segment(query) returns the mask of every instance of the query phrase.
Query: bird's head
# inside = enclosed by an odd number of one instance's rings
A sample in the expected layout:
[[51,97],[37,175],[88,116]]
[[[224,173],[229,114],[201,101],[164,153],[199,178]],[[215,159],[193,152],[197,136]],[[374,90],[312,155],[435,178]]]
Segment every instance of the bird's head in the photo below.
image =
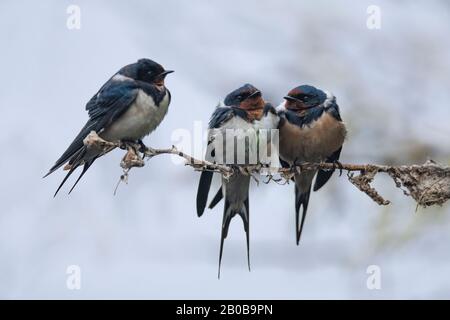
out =
[[309,85],[301,85],[290,90],[288,94],[283,98],[286,100],[285,107],[286,109],[296,111],[301,111],[318,106],[324,103],[327,98],[327,94],[321,90]]
[[228,106],[233,106],[244,110],[254,118],[258,119],[261,118],[265,104],[261,91],[256,88],[250,84],[246,84],[241,87],[233,91],[227,95],[223,103]]
[[140,59],[135,63],[127,66],[121,69],[119,73],[123,75],[131,78],[135,80],[141,81],[152,84],[158,86],[164,86],[164,81],[166,76],[174,71],[170,70],[166,70],[159,64],[149,59]]

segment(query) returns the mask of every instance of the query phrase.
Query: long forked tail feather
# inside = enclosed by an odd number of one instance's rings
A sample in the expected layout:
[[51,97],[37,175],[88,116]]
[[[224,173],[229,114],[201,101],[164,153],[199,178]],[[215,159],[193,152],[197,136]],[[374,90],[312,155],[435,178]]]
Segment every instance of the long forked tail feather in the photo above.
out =
[[224,241],[228,234],[229,226],[232,219],[236,214],[236,213],[240,215],[243,221],[244,227],[246,234],[247,259],[249,272],[251,270],[250,263],[250,252],[249,229],[249,201],[248,196],[244,202],[244,207],[238,212],[233,212],[227,199],[225,199],[224,212],[222,226],[220,246],[219,256],[218,277],[220,279],[221,264],[223,252]]
[[[70,166],[71,166],[69,171],[57,189],[54,195],[55,198],[57,194],[69,177],[82,163],[83,156],[85,155],[86,149],[84,148],[76,152],[76,153],[69,161]],[[80,176],[77,180],[74,185],[71,189],[69,193],[70,193],[92,163],[96,158],[94,158],[94,159],[86,163]],[[85,166],[88,165],[87,167]]]
[[70,176],[75,170],[77,167],[78,166],[73,166],[69,171],[62,181],[54,194],[54,197],[56,197],[56,196],[62,187]]
[[[85,152],[85,149],[83,141],[90,131],[95,129],[96,122],[89,120],[82,129],[67,149],[60,157],[50,169],[47,174],[45,174],[43,178],[47,177],[49,175],[54,172],[58,169],[63,165],[69,161],[71,164],[75,163],[81,159],[79,156]],[[74,159],[75,161],[71,160]]]
[[249,232],[249,201],[248,196],[244,203],[245,207],[244,209],[246,213],[245,215],[241,210],[240,215],[243,221],[244,227],[244,229],[246,233],[247,255],[248,268],[250,272],[251,270],[250,263],[250,259]]
[[[296,217],[295,215],[296,221],[296,242],[298,246],[299,244],[303,227],[307,211],[309,200],[311,187],[308,188],[307,192],[302,193],[298,186],[296,184],[295,187],[295,203]],[[303,207],[301,221],[299,216],[301,207]]]
[[84,164],[84,165],[83,169],[80,175],[77,179],[75,183],[73,185],[69,192],[69,194],[74,190],[75,186],[76,186],[83,176],[94,162],[97,158],[97,157],[95,158]]

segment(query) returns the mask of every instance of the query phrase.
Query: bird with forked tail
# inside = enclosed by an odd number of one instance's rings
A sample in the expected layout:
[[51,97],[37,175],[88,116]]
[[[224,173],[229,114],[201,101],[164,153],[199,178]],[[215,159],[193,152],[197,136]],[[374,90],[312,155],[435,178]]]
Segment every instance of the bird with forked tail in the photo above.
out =
[[89,101],[86,106],[90,118],[67,149],[44,177],[49,175],[65,164],[64,169],[69,171],[55,192],[55,196],[70,176],[78,167],[83,166],[81,173],[68,193],[71,192],[95,160],[113,149],[101,150],[94,146],[86,146],[83,141],[90,132],[94,131],[104,140],[113,142],[124,141],[132,141],[142,144],[142,139],[156,128],[161,122],[167,113],[171,98],[170,92],[165,86],[165,76],[173,71],[164,69],[161,65],[149,59],[140,59],[135,63],[125,66],[112,76]]
[[[332,94],[308,85],[302,85],[293,89],[284,97],[285,101],[277,108],[280,117],[279,128],[279,145],[280,161],[283,167],[289,167],[304,162],[330,162],[340,166],[339,158],[346,135],[346,128],[341,118],[336,99]],[[295,184],[296,238],[297,246],[299,243],[308,207],[313,178],[316,177],[313,190],[317,192],[330,178],[335,170],[306,170],[294,176]],[[302,208],[302,215],[300,220],[300,208]]]
[[[208,145],[206,159],[211,162],[225,163],[236,168],[240,165],[252,164],[250,159],[256,159],[255,155],[258,149],[257,145],[259,130],[277,128],[279,119],[273,106],[265,102],[260,91],[250,84],[246,84],[227,95],[223,102],[214,111],[209,123]],[[222,259],[224,240],[227,236],[231,219],[238,214],[243,220],[246,235],[248,267],[250,271],[249,222],[249,192],[250,176],[237,171],[230,177],[222,179],[222,185],[209,205],[210,210],[224,198],[224,209],[220,244],[218,276],[220,277],[220,268]],[[206,207],[209,192],[214,172],[203,171],[200,178],[197,195],[197,213],[200,218]],[[237,146],[245,146],[243,150]]]

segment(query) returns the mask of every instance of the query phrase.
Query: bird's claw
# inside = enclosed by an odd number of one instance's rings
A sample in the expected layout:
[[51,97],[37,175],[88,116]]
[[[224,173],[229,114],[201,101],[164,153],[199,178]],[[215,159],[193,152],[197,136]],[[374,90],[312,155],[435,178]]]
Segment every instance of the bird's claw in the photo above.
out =
[[139,148],[139,152],[144,153],[148,150],[151,148],[149,148],[145,145],[141,139],[140,139],[136,142],[138,142]]
[[136,141],[130,140],[120,140],[119,144],[119,148],[125,150],[132,148],[136,150],[137,151],[135,147]]
[[337,167],[338,168],[340,172],[339,175],[341,178],[343,171],[343,166],[341,162],[337,160],[335,160],[333,161],[334,171]]

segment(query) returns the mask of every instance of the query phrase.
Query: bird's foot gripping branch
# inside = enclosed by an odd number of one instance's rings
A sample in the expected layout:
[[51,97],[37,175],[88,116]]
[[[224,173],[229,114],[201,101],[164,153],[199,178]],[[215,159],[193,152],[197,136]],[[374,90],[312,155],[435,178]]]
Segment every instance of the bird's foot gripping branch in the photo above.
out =
[[[366,194],[379,205],[387,205],[391,202],[383,198],[371,184],[378,173],[386,173],[394,182],[396,187],[401,189],[406,196],[411,196],[416,202],[418,206],[426,207],[434,205],[441,205],[450,199],[450,167],[441,165],[430,160],[421,165],[399,166],[393,166],[369,164],[365,165],[345,164],[340,164],[338,169],[347,171],[348,180],[360,190]],[[145,166],[144,157],[150,158],[163,154],[174,154],[186,159],[186,165],[193,167],[196,171],[211,171],[220,173],[226,177],[231,177],[237,170],[242,174],[254,175],[268,172],[269,181],[277,181],[281,179],[274,179],[273,175],[278,175],[288,183],[295,174],[305,170],[317,169],[328,170],[336,170],[336,163],[302,163],[290,168],[275,168],[259,165],[233,167],[196,159],[172,146],[167,149],[153,149],[135,142],[124,141],[118,142],[109,142],[99,137],[93,130],[84,140],[85,146],[94,146],[108,152],[117,147],[127,151],[120,164],[124,171],[120,181],[127,181],[129,170],[134,167],[141,167]]]
[[107,141],[98,136],[98,135],[95,131],[91,131],[89,135],[83,141],[85,146],[99,148],[106,153],[115,148],[119,148],[127,151],[120,164],[126,173],[133,167],[143,167],[145,164],[144,159],[163,154],[173,154],[186,159],[186,164],[198,171],[211,171],[221,173],[226,176],[231,176],[234,170],[231,167],[202,160],[198,160],[179,150],[174,146],[167,149],[153,149],[137,142],[129,141],[121,141],[113,142]]

